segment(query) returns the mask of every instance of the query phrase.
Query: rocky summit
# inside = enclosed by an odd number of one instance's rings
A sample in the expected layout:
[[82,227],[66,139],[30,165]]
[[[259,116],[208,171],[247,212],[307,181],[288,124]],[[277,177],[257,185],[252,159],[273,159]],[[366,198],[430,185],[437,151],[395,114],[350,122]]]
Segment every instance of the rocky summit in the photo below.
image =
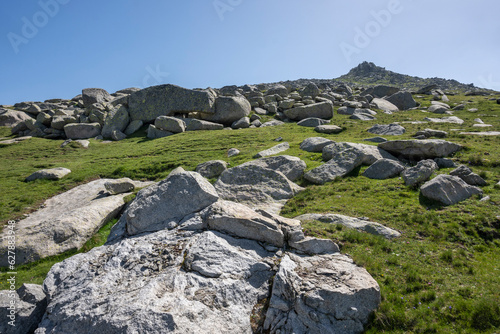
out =
[[[470,262],[497,256],[488,250],[498,244],[499,154],[495,141],[498,135],[498,94],[451,80],[408,77],[365,62],[337,80],[299,80],[265,84],[193,89],[167,84],[109,92],[101,88],[86,88],[72,99],[53,99],[42,102],[20,102],[12,106],[0,106],[0,154],[9,165],[5,170],[5,192],[11,197],[0,205],[0,214],[8,220],[0,234],[0,267],[18,271],[24,282],[10,282],[0,293],[0,331],[4,333],[354,333],[406,330],[410,332],[441,332],[436,324],[451,319],[471,330],[496,331],[497,302],[481,297],[491,292],[482,272],[499,270],[494,267],[479,270]],[[13,328],[2,322],[11,315],[10,303],[17,304]],[[9,259],[15,234],[15,259]]]

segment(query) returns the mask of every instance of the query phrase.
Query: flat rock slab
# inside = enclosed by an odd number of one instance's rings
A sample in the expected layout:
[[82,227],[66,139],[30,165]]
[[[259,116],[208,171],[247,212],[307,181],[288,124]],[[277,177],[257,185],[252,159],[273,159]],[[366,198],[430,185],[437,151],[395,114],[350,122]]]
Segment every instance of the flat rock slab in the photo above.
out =
[[327,120],[332,118],[334,113],[333,103],[329,101],[327,102],[322,102],[294,108],[285,110],[284,112],[287,117],[292,120],[299,121],[308,118],[312,118],[310,117],[325,119]]
[[390,239],[402,236],[398,231],[384,226],[384,225],[374,222],[362,219],[336,214],[305,214],[293,218],[303,222],[316,220],[324,223],[339,224],[343,226],[379,236]]
[[30,136],[23,136],[25,137],[20,137],[8,140],[4,140],[0,141],[0,145],[8,145],[17,144],[17,143],[33,138]]
[[363,176],[367,177],[371,179],[377,179],[382,180],[392,178],[399,176],[405,167],[399,162],[394,160],[384,158],[379,160],[374,163],[368,168],[363,172]]
[[[114,180],[108,179],[100,179],[74,188],[62,194],[53,197],[45,202],[43,208],[33,213],[27,218],[15,223],[16,243],[16,264],[22,264],[35,261],[42,258],[81,248],[102,226],[117,215],[125,204],[123,199],[128,193],[113,196],[109,196],[104,183]],[[0,246],[0,267],[7,266],[8,229],[4,229]],[[137,181],[136,185],[140,187],[150,184]]]
[[407,159],[414,160],[441,158],[448,156],[460,150],[462,146],[448,141],[435,139],[427,139],[425,140],[400,140],[384,142],[379,144],[378,147],[398,157],[402,157]]
[[307,127],[316,127],[320,125],[324,125],[330,123],[330,120],[326,120],[318,118],[307,118],[300,121],[297,124],[297,125]]
[[324,161],[330,161],[334,155],[343,150],[350,148],[354,148],[362,152],[362,165],[371,165],[377,161],[381,159],[388,159],[397,161],[398,159],[386,151],[376,146],[372,145],[362,144],[358,143],[342,142],[336,142],[324,147],[322,151],[322,156]]
[[297,157],[286,155],[281,155],[279,156],[262,158],[244,163],[239,166],[245,166],[254,165],[259,166],[281,172],[286,176],[289,180],[294,181],[301,177],[304,173],[307,166],[306,163]]
[[370,129],[366,130],[370,133],[380,135],[401,135],[405,133],[406,129],[400,125],[396,124],[392,123],[394,124],[377,124],[373,126]]
[[331,140],[326,138],[320,137],[309,137],[311,138],[306,138],[300,145],[300,149],[301,149],[308,152],[322,152],[323,148],[335,142]]
[[343,131],[344,130],[340,127],[335,125],[320,125],[316,127],[315,126],[315,131],[319,133],[330,134],[337,134]]
[[467,183],[457,176],[447,175],[441,174],[421,186],[420,190],[422,195],[427,198],[437,201],[445,205],[453,205],[469,198],[474,195],[478,195],[484,193],[481,189],[477,187],[469,185]]
[[423,119],[426,121],[428,121],[434,123],[444,123],[459,124],[463,124],[464,122],[463,120],[455,116],[450,116],[452,117],[434,118],[430,118],[428,117]]
[[[349,147],[334,153],[328,162],[307,172],[304,176],[305,179],[315,184],[322,184],[333,181],[338,177],[343,177],[362,164],[364,155],[363,152],[356,148],[352,147]],[[324,150],[328,147],[327,145]]]
[[39,179],[58,180],[71,173],[71,170],[61,167],[56,168],[39,170],[28,176],[25,181],[28,182],[33,181]]
[[488,136],[500,136],[500,132],[496,131],[489,131],[485,132],[460,132],[461,135],[471,135]]
[[288,142],[284,142],[284,143],[279,144],[269,149],[261,151],[254,156],[254,158],[260,158],[269,156],[277,154],[285,151],[289,149],[290,147],[289,143]]

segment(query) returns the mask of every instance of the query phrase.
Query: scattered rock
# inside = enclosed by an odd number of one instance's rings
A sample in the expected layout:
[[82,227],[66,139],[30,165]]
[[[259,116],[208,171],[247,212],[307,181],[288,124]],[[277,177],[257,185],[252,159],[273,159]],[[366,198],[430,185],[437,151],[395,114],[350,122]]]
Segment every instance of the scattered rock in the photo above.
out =
[[228,150],[227,155],[229,157],[231,157],[236,156],[240,154],[240,151],[239,150],[235,148],[232,148]]
[[108,192],[112,195],[127,193],[134,191],[135,187],[135,182],[128,178],[122,178],[117,180],[107,181],[104,185],[104,186]]
[[73,124],[68,124],[64,126],[64,130],[65,134],[68,139],[84,139],[93,138],[101,134],[101,125],[98,123],[75,123]]
[[469,198],[474,195],[483,193],[481,189],[477,187],[469,185],[459,177],[450,175],[444,175],[442,174],[437,176],[433,179],[425,183],[421,188],[421,194],[425,197],[439,202],[445,205],[453,205]]
[[277,154],[285,151],[289,149],[290,147],[289,143],[288,142],[284,142],[284,143],[279,144],[271,148],[260,152],[255,155],[254,158],[260,158],[269,156]]
[[62,167],[58,167],[58,168],[47,169],[43,169],[36,172],[35,172],[26,178],[25,181],[28,182],[40,179],[57,180],[58,180],[71,173],[71,170]]
[[369,88],[363,91],[360,95],[364,96],[365,95],[371,95],[374,97],[379,98],[383,98],[383,97],[392,95],[400,91],[400,89],[396,87],[383,85],[377,85],[377,86]]
[[90,107],[92,104],[97,103],[109,102],[109,101],[113,100],[113,98],[106,90],[98,88],[88,88],[82,90],[82,95],[83,103],[85,108]]
[[332,118],[334,110],[333,105],[329,100],[328,102],[324,102],[307,105],[290,109],[284,111],[284,113],[289,119],[297,121],[303,120],[307,118],[311,118],[311,117],[324,119],[328,120]]
[[181,133],[186,131],[186,123],[181,119],[173,117],[165,116],[160,116],[155,119],[154,125],[157,129],[168,132],[173,133]]
[[230,126],[232,124],[237,121],[247,117],[250,113],[252,108],[250,102],[243,97],[229,97],[223,96],[217,98],[215,102],[215,112],[213,115],[209,114],[202,114],[202,118],[205,120]]
[[460,135],[471,135],[488,136],[500,136],[500,131],[485,131],[483,132],[460,132]]
[[435,118],[431,118],[427,117],[423,119],[426,121],[428,121],[434,123],[445,123],[458,124],[460,125],[464,123],[465,122],[461,119],[455,116],[450,116],[452,117]]
[[316,127],[322,125],[324,125],[330,123],[330,120],[320,119],[322,118],[315,118],[311,117],[302,120],[297,123],[297,125],[307,127]]
[[416,108],[417,104],[413,97],[411,93],[406,91],[400,91],[398,92],[393,94],[385,98],[388,101],[394,105],[400,110],[407,110],[412,108]]
[[418,137],[422,136],[424,140],[425,139],[432,137],[441,138],[446,138],[448,135],[448,133],[444,131],[440,130],[426,129],[422,131],[419,131],[413,136]]
[[375,108],[385,111],[383,112],[390,112],[390,113],[399,111],[398,107],[393,104],[385,99],[375,98],[370,102],[375,106]]
[[208,179],[219,177],[227,168],[227,164],[225,161],[221,160],[212,160],[214,161],[209,161],[198,165],[196,168],[196,172]]
[[300,145],[300,149],[301,149],[308,152],[322,152],[323,148],[335,142],[331,140],[321,137],[312,137],[305,139]]
[[457,167],[457,166],[453,160],[445,158],[435,158],[434,160],[440,169],[447,168],[453,168]]
[[304,175],[305,179],[315,184],[323,184],[334,180],[338,177],[343,177],[362,164],[364,154],[360,150],[353,147],[349,147],[339,152],[335,152],[327,163],[315,168]]
[[[240,129],[249,128],[251,124],[250,121],[251,120],[247,117],[244,117],[232,123],[231,126],[232,129]],[[259,124],[261,124],[259,120]]]
[[284,125],[285,123],[281,121],[277,120],[271,120],[273,121],[269,121],[262,124],[261,127],[276,126]]
[[138,131],[143,125],[144,124],[143,121],[139,120],[135,120],[135,121],[130,122],[126,129],[125,128],[124,135],[125,133],[128,137],[129,136]]
[[377,143],[382,143],[388,141],[386,138],[380,137],[374,137],[372,138],[364,139],[364,141],[367,141]]
[[418,161],[424,159],[429,159],[446,157],[458,151],[462,148],[460,145],[447,141],[435,139],[429,139],[425,140],[402,140],[390,141],[383,143],[381,143],[377,146],[398,157]]
[[174,135],[174,133],[166,131],[161,130],[155,127],[154,125],[150,124],[148,128],[147,134],[147,138],[152,139],[157,139],[167,137],[173,135]]
[[186,131],[192,131],[211,130],[221,130],[225,127],[221,124],[190,118],[185,118],[187,119],[183,119],[186,124]]
[[362,175],[371,179],[378,179],[382,180],[396,177],[400,175],[405,168],[400,162],[394,160],[388,159],[380,159],[374,163],[368,168],[364,172]]
[[319,133],[330,134],[337,134],[343,131],[343,128],[340,127],[335,125],[320,125],[316,127],[315,126],[315,131]]
[[450,109],[449,106],[445,106],[441,104],[432,104],[428,109],[428,111],[433,113],[440,114],[445,114]]
[[450,175],[457,176],[459,177],[468,184],[470,185],[477,186],[485,186],[488,184],[487,183],[483,178],[476,174],[472,172],[472,170],[468,167],[464,165],[460,165],[459,167],[454,170],[450,172]]
[[26,136],[22,137],[18,137],[13,139],[0,141],[0,144],[3,145],[10,145],[18,143],[32,138],[31,136]]
[[328,161],[332,159],[334,155],[343,150],[350,148],[354,148],[362,152],[362,165],[370,165],[383,158],[393,160],[397,160],[394,156],[380,148],[376,146],[363,144],[343,142],[336,142],[324,147],[322,151],[322,157],[324,161]]
[[294,181],[302,176],[306,168],[306,163],[297,157],[286,155],[282,155],[278,156],[264,158],[261,158],[257,160],[249,161],[239,166],[244,167],[242,166],[256,165],[265,168],[271,169],[283,173],[289,180]]
[[377,124],[373,126],[370,129],[366,130],[370,133],[380,135],[401,135],[405,133],[406,129],[400,125],[398,124],[392,123],[394,124]]
[[432,160],[428,159],[429,160],[423,160],[418,162],[416,166],[409,168],[405,169],[401,174],[406,186],[412,187],[422,183],[428,180],[434,172],[439,169],[438,165]]

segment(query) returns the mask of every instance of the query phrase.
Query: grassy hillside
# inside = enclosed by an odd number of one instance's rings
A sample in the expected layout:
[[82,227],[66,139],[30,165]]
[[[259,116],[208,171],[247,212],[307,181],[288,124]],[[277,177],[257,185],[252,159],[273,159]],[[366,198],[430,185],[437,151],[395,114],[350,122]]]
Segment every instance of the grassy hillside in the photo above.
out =
[[[450,96],[451,104],[471,100],[465,110],[454,113],[466,122],[461,126],[452,124],[403,124],[407,130],[406,134],[387,139],[408,139],[419,130],[429,128],[448,131],[448,140],[466,147],[453,158],[458,162],[466,164],[489,182],[483,189],[489,200],[481,202],[475,197],[451,207],[441,207],[420,197],[418,190],[407,188],[400,178],[382,181],[368,179],[360,175],[366,167],[362,167],[343,179],[320,186],[307,184],[303,179],[297,183],[308,188],[289,202],[282,211],[283,216],[292,217],[300,214],[329,212],[368,218],[400,231],[403,237],[390,241],[333,225],[312,221],[303,225],[309,235],[331,238],[360,265],[365,267],[380,284],[383,300],[367,332],[406,333],[498,333],[500,328],[500,188],[496,184],[500,179],[500,137],[464,136],[451,129],[478,130],[472,126],[476,117],[493,126],[492,130],[500,131],[500,105],[483,97]],[[292,146],[285,154],[301,157],[311,169],[321,164],[321,154],[301,151],[298,147],[304,138],[321,136],[338,141],[360,142],[374,136],[365,130],[373,125],[422,120],[426,117],[442,117],[415,110],[388,115],[380,113],[375,122],[350,121],[347,116],[335,114],[332,123],[344,127],[345,131],[337,135],[319,135],[312,129],[290,124],[278,127],[232,131],[190,132],[155,140],[145,139],[145,129],[121,142],[105,143],[92,140],[88,151],[72,144],[60,149],[61,142],[34,138],[16,145],[0,147],[0,224],[37,209],[48,198],[92,179],[128,177],[136,179],[161,180],[174,168],[180,166],[192,171],[199,163],[215,159],[226,160],[232,167],[250,160],[255,153],[275,145],[274,138],[281,137]],[[24,282],[41,283],[51,265],[76,252],[18,267],[18,286]],[[73,172],[61,181],[46,181],[24,182],[24,178],[40,168],[67,167]],[[111,224],[107,224],[81,251],[85,251],[104,242]],[[233,147],[240,149],[243,154],[227,159],[226,151]],[[425,106],[430,105],[430,97],[416,99]],[[9,130],[0,128],[0,137],[8,137]],[[3,274],[0,289],[8,287]],[[443,169],[437,173],[449,173],[452,169]],[[468,112],[469,108],[478,108],[477,112]]]

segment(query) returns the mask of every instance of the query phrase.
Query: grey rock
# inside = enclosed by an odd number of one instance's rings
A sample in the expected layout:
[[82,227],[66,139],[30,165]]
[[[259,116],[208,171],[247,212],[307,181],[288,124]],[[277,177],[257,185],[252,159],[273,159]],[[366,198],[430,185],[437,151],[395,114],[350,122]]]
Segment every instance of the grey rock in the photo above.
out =
[[266,91],[266,95],[273,95],[277,94],[281,96],[282,97],[284,97],[288,96],[288,89],[284,86],[280,84],[278,84],[271,87]]
[[349,119],[365,121],[369,121],[376,120],[376,119],[377,118],[372,115],[367,113],[355,111],[349,118]]
[[289,119],[297,121],[312,117],[324,119],[332,119],[334,110],[333,105],[330,101],[327,102],[315,103],[301,107],[297,107],[290,109],[284,111],[284,113]]
[[227,155],[229,157],[231,157],[236,156],[240,154],[240,151],[239,150],[235,148],[232,148],[228,150]]
[[26,178],[25,181],[28,182],[40,179],[57,180],[58,180],[71,173],[71,170],[61,167],[57,167],[59,168],[43,169],[36,172],[35,172]]
[[287,201],[297,193],[303,189],[288,179],[283,173],[256,165],[245,165],[231,168],[223,172],[214,186],[221,198],[227,200],[232,201],[246,205],[253,209],[262,209],[274,213],[278,213]]
[[117,130],[113,130],[111,133],[111,139],[115,141],[120,141],[126,139],[127,135],[122,132]]
[[305,214],[293,218],[302,221],[300,222],[315,221],[319,221],[323,223],[339,224],[343,226],[386,238],[387,239],[391,239],[396,238],[402,236],[399,232],[395,230],[382,225],[378,223],[367,220],[355,218],[337,214]]
[[129,113],[132,120],[141,120],[145,122],[149,122],[153,121],[159,116],[170,116],[176,113],[186,113],[197,112],[211,114],[215,112],[214,107],[216,98],[213,92],[209,90],[192,90],[169,84],[149,87],[133,93],[129,97]]
[[440,169],[447,168],[453,168],[457,167],[457,166],[453,160],[445,158],[435,158],[434,160]]
[[320,91],[317,85],[312,82],[309,83],[309,84],[300,91],[300,95],[304,97],[305,96],[310,96],[313,98],[314,98],[320,94]]
[[439,169],[438,165],[432,160],[428,159],[429,160],[423,160],[418,162],[416,166],[408,168],[403,171],[401,175],[406,185],[411,187],[416,186],[428,180],[432,175],[435,171]]
[[[33,118],[24,112],[15,110],[9,110],[1,109],[0,107],[0,126],[3,127],[8,127],[13,128],[19,124],[25,121],[25,120],[32,119]],[[22,131],[26,129],[20,129],[17,131]]]
[[402,126],[398,124],[393,123],[391,124],[377,124],[373,126],[370,129],[366,130],[370,133],[380,135],[401,135],[405,133],[406,129]]
[[150,124],[147,131],[147,138],[152,139],[156,139],[165,137],[169,136],[174,135],[174,133],[157,129],[154,125]]
[[295,100],[293,99],[287,99],[282,101],[278,104],[279,108],[284,109],[289,109],[293,108],[294,104],[295,104]]
[[357,108],[344,106],[338,109],[337,112],[340,115],[353,115],[356,109]]
[[424,118],[424,121],[428,121],[434,123],[445,123],[458,124],[460,125],[464,123],[465,122],[461,119],[455,116],[450,116],[452,117],[434,118],[430,118],[428,117]]
[[38,114],[36,118],[37,122],[42,124],[46,126],[50,126],[51,124],[52,117],[49,113],[45,112],[42,112]]
[[113,100],[113,98],[106,90],[98,88],[88,88],[82,90],[82,96],[84,107],[90,107],[92,104],[97,103],[108,102],[112,100]]
[[128,88],[117,91],[115,94],[126,94],[128,95],[141,90],[141,88],[133,87],[129,88]]
[[154,124],[156,128],[165,131],[173,133],[181,133],[185,131],[186,129],[186,123],[181,119],[173,117],[165,116],[160,116],[155,119],[155,123]]
[[[234,129],[240,129],[249,128],[251,124],[250,125],[250,120],[248,117],[244,117],[240,119],[235,121],[231,124],[231,128]],[[260,124],[260,121],[259,122]]]
[[301,177],[306,169],[306,163],[297,157],[286,155],[279,155],[281,156],[268,157],[262,158],[244,163],[245,164],[239,165],[242,167],[247,166],[254,165],[280,172],[284,174],[289,180],[294,181]]
[[112,195],[127,193],[134,191],[135,187],[135,182],[128,178],[122,178],[120,179],[107,181],[104,185],[104,186],[108,192]]
[[343,128],[340,127],[335,125],[320,125],[316,127],[315,126],[315,131],[319,133],[328,134],[337,134],[343,131]]
[[362,268],[355,265],[350,259],[343,255],[326,255],[310,257],[300,257],[288,252],[282,259],[280,265],[273,282],[272,293],[264,324],[264,329],[274,333],[363,333],[363,325],[367,323],[371,313],[380,303],[380,289],[376,281]]
[[87,149],[89,148],[90,142],[87,140],[75,140],[73,141],[82,147],[82,148]]
[[396,87],[389,86],[383,85],[379,85],[365,90],[359,95],[372,95],[373,97],[380,98],[392,95],[400,91],[400,89]]
[[135,199],[129,206],[120,219],[125,221],[128,235],[133,235],[145,232],[152,232],[160,230],[173,223],[176,224],[181,221],[183,217],[203,209],[217,201],[219,196],[212,185],[204,178],[200,174],[193,172],[184,172],[177,174],[171,175],[164,180],[158,183],[139,191]]
[[395,112],[399,111],[399,108],[390,102],[384,99],[376,98],[374,98],[371,102],[375,107],[375,108],[383,110],[385,112]]
[[98,123],[76,123],[74,124],[68,124],[64,126],[64,130],[65,134],[68,139],[84,139],[93,138],[101,134],[101,125]]
[[305,139],[300,145],[300,149],[301,149],[308,152],[322,152],[323,148],[335,142],[332,141],[332,140],[321,137],[312,137]]
[[[47,300],[41,285],[29,284],[24,283],[18,290],[4,290],[0,291],[0,316],[2,320],[0,323],[0,332],[6,334],[20,334],[33,333],[37,328],[40,321],[41,321],[47,305]],[[11,301],[15,303],[15,310],[13,315],[9,309]]]
[[362,159],[362,165],[370,165],[381,159],[388,159],[398,161],[395,157],[386,151],[376,146],[371,145],[354,143],[342,142],[336,142],[324,147],[322,151],[322,156],[324,161],[328,161],[332,159],[337,153],[349,148],[354,148],[358,150],[363,154]]
[[310,117],[312,118],[307,118],[302,120],[297,123],[297,125],[307,127],[316,127],[322,125],[324,125],[330,123],[330,120],[326,120],[318,118],[314,118]]
[[263,108],[256,107],[255,109],[254,107],[254,112],[259,115],[265,115],[267,114],[267,110],[265,109],[261,109]]
[[290,148],[290,146],[288,142],[284,142],[284,143],[279,144],[269,149],[261,151],[254,156],[254,158],[260,158],[269,156],[284,152]]
[[394,105],[400,110],[406,110],[414,108],[418,105],[417,104],[413,97],[411,93],[406,91],[401,91],[384,98],[388,101]]
[[339,246],[332,241],[333,240],[327,239],[321,239],[313,237],[306,237],[299,241],[289,241],[289,246],[297,250],[306,254],[314,255],[323,254],[331,254],[340,252]]
[[125,106],[121,105],[117,105],[108,112],[106,116],[102,130],[102,136],[105,138],[111,138],[112,132],[114,131],[118,131],[122,132],[126,129],[130,119],[129,115],[128,110]]
[[209,114],[202,114],[202,119],[213,122],[223,124],[228,126],[237,121],[245,117],[249,116],[251,110],[251,106],[247,99],[243,97],[218,97],[215,102],[215,112],[213,115]]
[[271,120],[273,121],[269,121],[262,124],[261,127],[276,126],[280,126],[285,124],[284,122],[277,120]]
[[363,140],[366,141],[377,143],[382,143],[388,141],[386,138],[380,137],[374,137],[372,138],[368,138]]
[[378,160],[365,170],[362,175],[371,179],[378,179],[382,180],[392,178],[399,176],[402,171],[404,170],[404,166],[400,163],[394,160],[388,159],[382,159]]
[[221,130],[225,127],[221,124],[215,123],[207,121],[190,118],[185,118],[187,119],[183,119],[186,124],[186,131],[191,131],[210,130]]
[[412,160],[417,160],[439,158],[446,157],[458,151],[462,148],[460,145],[447,141],[435,139],[428,139],[426,140],[403,140],[389,141],[384,143],[380,143],[378,147],[383,149],[396,156]]
[[54,116],[52,119],[50,126],[51,127],[58,130],[63,130],[66,124],[77,123],[77,119],[73,116]]
[[209,179],[219,177],[227,168],[227,164],[225,161],[221,160],[213,160],[198,165],[196,168],[196,172],[203,176],[204,177]]
[[448,134],[447,132],[441,130],[425,129],[421,131],[419,131],[414,135],[417,136],[423,136],[424,138],[424,139],[432,137],[441,138],[446,138]]
[[422,195],[427,198],[437,201],[445,205],[453,205],[469,198],[474,195],[479,195],[483,193],[481,189],[477,187],[469,185],[458,176],[446,175],[441,174],[421,186],[420,190]]
[[441,104],[432,104],[428,109],[428,111],[434,113],[439,114],[443,114],[447,112],[450,109],[449,106],[445,106]]
[[481,177],[475,173],[473,173],[471,169],[468,167],[464,165],[460,165],[459,167],[454,170],[450,172],[450,175],[457,176],[459,177],[468,184],[470,185],[477,186],[486,186],[487,182]]
[[353,147],[349,147],[332,155],[331,159],[326,163],[308,172],[304,175],[305,179],[315,184],[323,184],[334,180],[338,177],[343,177],[362,164],[364,154],[363,152]]

